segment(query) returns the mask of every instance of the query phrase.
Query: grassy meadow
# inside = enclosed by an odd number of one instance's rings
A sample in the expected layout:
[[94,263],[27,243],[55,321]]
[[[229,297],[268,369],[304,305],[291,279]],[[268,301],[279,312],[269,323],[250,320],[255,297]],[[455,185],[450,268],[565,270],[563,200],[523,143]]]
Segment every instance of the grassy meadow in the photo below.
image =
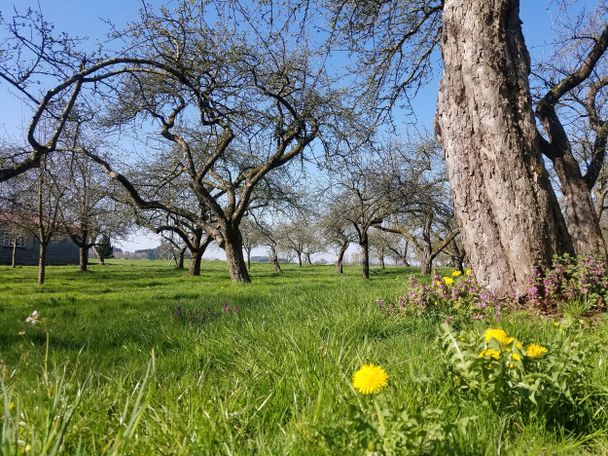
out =
[[[408,276],[417,270],[404,268],[372,269],[371,281],[362,280],[357,267],[347,267],[343,277],[336,274],[333,267],[287,265],[283,274],[274,274],[270,265],[253,264],[251,285],[231,284],[222,262],[204,262],[202,276],[194,278],[164,262],[112,260],[107,266],[94,266],[85,274],[72,267],[48,267],[48,284],[36,286],[36,267],[0,268],[0,372],[3,407],[1,446],[3,454],[265,455],[383,454],[355,437],[367,424],[358,416],[369,408],[371,398],[358,394],[351,385],[353,373],[364,363],[381,364],[389,374],[389,385],[381,394],[384,405],[415,417],[432,410],[445,425],[467,418],[466,426],[455,426],[444,438],[441,451],[410,447],[409,453],[472,454],[608,454],[608,431],[600,424],[581,433],[547,426],[542,420],[514,421],[487,404],[467,397],[456,397],[446,378],[445,352],[439,340],[442,320],[425,316],[404,317],[385,314],[376,303],[377,299],[393,302],[407,290]],[[607,353],[608,321],[602,316],[580,323],[576,314],[558,318],[533,317],[523,312],[505,312],[502,322],[471,321],[466,328],[481,332],[493,323],[526,340],[546,340],[560,331],[575,331],[593,351],[593,380],[600,387],[608,385]],[[42,322],[33,326],[24,320],[36,309]]]

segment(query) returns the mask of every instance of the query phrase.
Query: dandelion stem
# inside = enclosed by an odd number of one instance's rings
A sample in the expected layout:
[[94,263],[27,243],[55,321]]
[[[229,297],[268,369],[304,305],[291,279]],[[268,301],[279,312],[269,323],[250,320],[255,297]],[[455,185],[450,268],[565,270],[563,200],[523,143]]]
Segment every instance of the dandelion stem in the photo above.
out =
[[375,396],[373,400],[374,402],[374,406],[378,417],[380,432],[381,437],[384,437],[386,434],[386,428],[383,415],[383,412],[378,401],[376,397]]

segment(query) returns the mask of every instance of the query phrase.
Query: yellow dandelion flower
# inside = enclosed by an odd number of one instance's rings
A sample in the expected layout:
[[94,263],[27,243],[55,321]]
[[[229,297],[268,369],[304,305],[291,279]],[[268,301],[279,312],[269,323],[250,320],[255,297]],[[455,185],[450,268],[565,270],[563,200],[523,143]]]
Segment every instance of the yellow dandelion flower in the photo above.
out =
[[530,344],[527,348],[526,352],[526,356],[532,358],[537,358],[541,357],[544,353],[548,352],[547,348],[537,344]]
[[462,275],[461,271],[460,271],[456,270],[458,271],[453,271],[451,274],[452,277],[458,277]]
[[468,269],[465,269],[465,274],[466,276],[470,276],[472,274],[472,270],[470,268],[466,268]]
[[353,387],[360,393],[366,395],[376,393],[388,385],[388,374],[381,366],[377,366],[373,364],[364,364],[361,368],[354,373],[352,383]]
[[503,345],[507,345],[508,343],[509,336],[504,330],[495,328],[490,328],[485,331],[484,336],[485,342],[490,342],[493,338],[499,342]]
[[445,284],[449,286],[453,284],[455,280],[450,277],[443,277],[443,282],[444,280]]
[[519,354],[515,353],[514,352],[511,356],[511,359],[515,361],[521,361],[521,356]]
[[498,360],[500,356],[500,352],[498,350],[491,348],[487,349],[486,349],[481,352],[480,351],[479,357],[484,358],[492,358]]

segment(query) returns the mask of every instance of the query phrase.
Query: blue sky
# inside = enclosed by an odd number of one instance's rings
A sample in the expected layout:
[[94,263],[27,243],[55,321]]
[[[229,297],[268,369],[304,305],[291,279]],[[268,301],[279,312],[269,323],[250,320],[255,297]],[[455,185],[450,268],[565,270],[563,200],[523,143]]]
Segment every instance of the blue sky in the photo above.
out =
[[[58,30],[81,36],[102,40],[109,29],[104,21],[108,20],[119,27],[136,17],[141,2],[135,0],[106,0],[95,2],[91,0],[42,0],[38,1],[26,0],[0,0],[0,10],[4,17],[11,17],[13,6],[22,9],[28,6],[36,7],[39,2],[45,16]],[[534,61],[545,56],[553,37],[553,30],[557,16],[554,11],[556,0],[521,0],[521,13],[526,41]],[[20,136],[20,126],[29,119],[29,111],[23,108],[18,99],[8,91],[6,85],[0,85],[0,136],[5,136],[17,140]],[[422,90],[414,101],[414,109],[417,120],[423,127],[432,128],[439,73],[437,72],[436,77]],[[592,7],[597,4],[597,0],[581,0],[576,4],[580,7]],[[170,1],[155,0],[151,2],[157,5],[170,4]],[[435,58],[438,63],[439,57],[438,53]]]
[[[97,40],[103,40],[108,30],[108,26],[104,21],[110,21],[119,28],[129,21],[136,18],[141,3],[137,0],[105,0],[101,1],[83,0],[0,0],[0,11],[5,18],[11,17],[14,6],[21,10],[29,6],[35,7],[39,4],[47,20],[55,25],[56,30]],[[554,31],[557,25],[556,0],[521,0],[521,18],[523,22],[524,34],[533,61],[537,61],[550,55]],[[12,142],[23,141],[23,127],[29,120],[30,112],[20,101],[13,90],[0,83],[0,138]],[[432,130],[438,83],[440,74],[438,70],[433,80],[423,88],[413,102],[416,121],[420,129]],[[158,244],[156,240],[150,241],[138,236],[139,240],[134,244],[126,245],[128,249],[147,247]],[[576,4],[576,8],[594,8],[599,0],[581,0]],[[171,1],[151,0],[153,5],[170,5]],[[435,58],[439,67],[439,56],[437,52]]]

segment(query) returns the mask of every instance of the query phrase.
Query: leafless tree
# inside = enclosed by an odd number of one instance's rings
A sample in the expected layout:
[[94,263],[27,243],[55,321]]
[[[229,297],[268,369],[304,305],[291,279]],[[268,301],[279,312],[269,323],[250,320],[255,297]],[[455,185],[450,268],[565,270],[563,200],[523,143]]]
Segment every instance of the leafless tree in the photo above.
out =
[[606,256],[606,246],[600,230],[599,215],[594,206],[592,191],[601,174],[605,159],[608,136],[608,113],[605,105],[608,82],[608,62],[605,55],[608,47],[608,25],[606,25],[607,5],[603,5],[603,10],[596,11],[590,17],[580,16],[574,25],[568,21],[562,24],[560,45],[552,57],[535,68],[534,75],[536,102],[535,113],[541,124],[543,134],[539,134],[539,142],[542,152],[551,162],[563,196],[563,212],[576,254],[582,255],[592,254]]
[[405,239],[400,236],[394,236],[391,238],[389,238],[389,242],[387,243],[387,247],[389,254],[394,260],[396,265],[397,265],[401,262],[404,266],[409,267],[410,265],[408,256],[410,243]]
[[344,256],[350,244],[356,241],[356,235],[350,223],[343,216],[341,202],[333,199],[325,202],[326,212],[321,218],[320,223],[322,233],[324,238],[330,246],[335,247],[337,251],[336,266],[336,270],[339,274],[343,274],[343,264]]
[[281,239],[278,227],[275,225],[266,221],[261,217],[257,217],[253,216],[252,219],[255,224],[252,228],[255,238],[259,240],[259,244],[267,246],[270,254],[269,257],[270,261],[273,265],[275,272],[280,273],[282,272],[277,252]]
[[348,167],[342,170],[342,175],[337,186],[338,190],[333,199],[340,202],[336,207],[342,216],[352,227],[356,236],[356,242],[360,245],[362,274],[365,279],[369,279],[369,230],[374,225],[380,224],[385,217],[392,212],[393,204],[383,192],[379,191],[372,172],[375,164],[360,162],[348,164]]
[[308,264],[312,264],[311,255],[318,251],[318,241],[316,235],[316,229],[317,225],[312,214],[299,212],[292,220],[287,220],[280,226],[279,235],[286,250],[292,250],[295,254],[297,258],[298,264],[301,267],[303,263],[303,258],[305,258]]
[[177,269],[184,269],[184,261],[186,252],[188,249],[188,247],[179,236],[177,236],[172,232],[165,232],[161,234],[163,239],[161,242],[161,247],[164,242],[170,253],[171,257],[175,262]]
[[262,241],[259,237],[259,229],[256,225],[255,222],[248,217],[244,217],[241,222],[240,227],[243,243],[243,250],[245,251],[248,269],[251,270],[251,256],[252,250]]
[[[328,99],[322,74],[311,67],[309,51],[302,48],[290,53],[283,40],[251,44],[236,32],[208,27],[204,21],[205,10],[183,1],[178,10],[180,19],[176,20],[167,12],[145,14],[134,33],[134,40],[142,40],[142,58],[158,58],[161,64],[172,68],[172,72],[151,70],[144,74],[132,73],[120,90],[119,105],[107,115],[112,122],[119,124],[132,120],[154,121],[159,124],[161,136],[172,150],[175,175],[187,182],[187,189],[206,208],[208,219],[200,221],[205,230],[225,251],[230,275],[233,280],[246,282],[251,281],[242,254],[242,239],[239,226],[252,201],[256,188],[268,174],[302,154],[304,150],[320,133],[321,127],[331,115],[338,99]],[[117,171],[109,162],[91,154],[100,165],[126,188],[135,204],[142,209],[176,212],[176,208],[159,201],[145,199],[125,174]]]
[[99,168],[84,156],[74,153],[56,154],[54,159],[57,164],[57,177],[61,179],[65,187],[64,202],[58,207],[62,232],[67,233],[80,250],[80,271],[87,271],[88,267],[90,249],[96,246],[102,233],[123,234],[129,221],[121,220],[116,216],[117,209],[116,203],[111,197],[113,189],[111,183]]
[[40,158],[39,168],[20,174],[18,181],[12,181],[9,193],[4,195],[5,210],[0,213],[0,222],[17,227],[17,229],[30,233],[38,242],[39,246],[38,265],[38,285],[43,285],[46,278],[46,270],[48,245],[61,228],[60,217],[60,206],[65,203],[64,199],[66,188],[54,174],[53,163],[46,155]]

